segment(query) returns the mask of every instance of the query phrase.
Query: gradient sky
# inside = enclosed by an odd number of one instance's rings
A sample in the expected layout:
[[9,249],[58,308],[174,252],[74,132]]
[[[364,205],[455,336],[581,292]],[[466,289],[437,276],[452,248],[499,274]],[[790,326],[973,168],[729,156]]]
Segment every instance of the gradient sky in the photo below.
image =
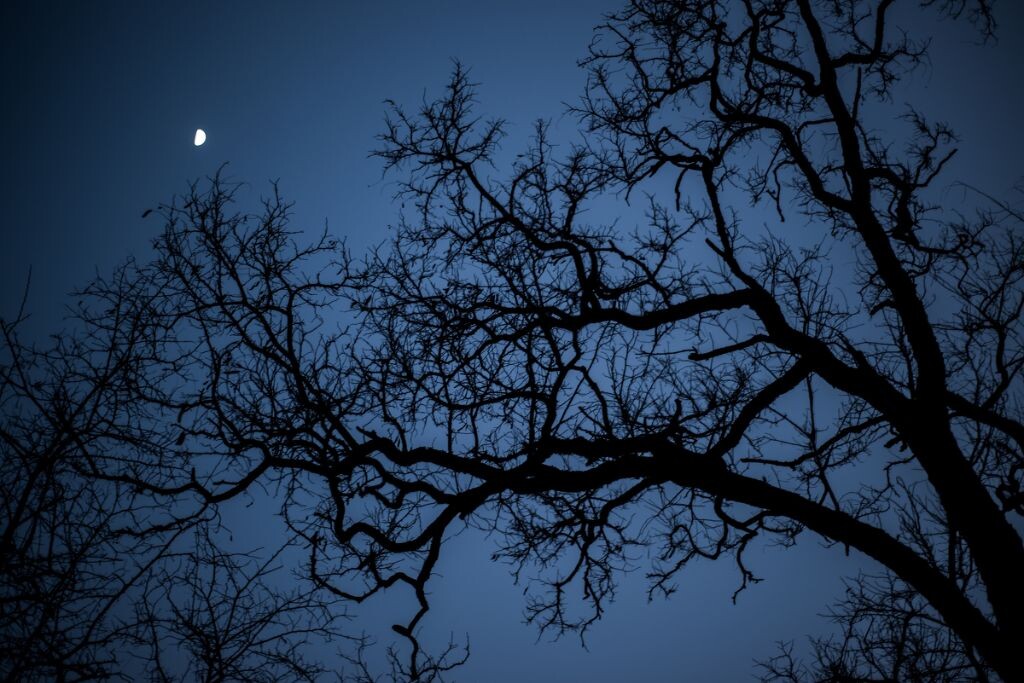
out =
[[[145,261],[160,221],[140,214],[228,161],[228,175],[251,183],[253,200],[277,178],[286,197],[295,201],[295,226],[315,230],[325,222],[357,252],[384,239],[397,214],[379,162],[366,156],[381,129],[386,97],[415,106],[424,92],[438,93],[457,57],[482,85],[480,112],[510,120],[510,147],[524,142],[536,117],[555,117],[580,93],[585,76],[576,66],[602,13],[619,5],[609,0],[519,0],[515,2],[377,0],[326,3],[4,2],[2,11],[3,145],[0,262],[0,317],[13,316],[31,265],[30,335],[60,330],[63,294],[132,255]],[[467,534],[455,540],[441,562],[427,628],[439,639],[470,633],[473,655],[458,681],[725,681],[750,679],[753,659],[772,655],[774,642],[822,631],[819,614],[842,587],[841,576],[870,565],[806,538],[797,550],[757,547],[749,554],[755,571],[767,580],[729,602],[739,576],[728,562],[694,565],[680,577],[680,591],[669,601],[646,602],[641,571],[630,578],[583,650],[574,638],[552,643],[522,623],[522,587],[513,586],[505,567],[491,563],[488,541]],[[1024,3],[1003,1],[998,45],[975,46],[968,32],[940,23],[931,68],[914,77],[910,98],[961,133],[961,151],[948,174],[1003,197],[1024,172],[1024,97],[1020,85]],[[210,136],[202,148],[191,145],[197,126]],[[375,628],[392,622],[369,615],[365,624]]]

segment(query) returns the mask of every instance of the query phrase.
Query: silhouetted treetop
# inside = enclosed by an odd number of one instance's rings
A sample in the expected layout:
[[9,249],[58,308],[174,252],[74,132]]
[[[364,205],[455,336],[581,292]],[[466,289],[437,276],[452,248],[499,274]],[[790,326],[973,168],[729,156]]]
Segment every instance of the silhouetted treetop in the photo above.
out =
[[[326,234],[312,242],[290,229],[288,205],[274,193],[256,214],[235,212],[235,187],[219,174],[160,211],[166,224],[151,263],[132,262],[82,292],[80,337],[44,354],[57,393],[43,401],[19,375],[26,361],[10,333],[6,389],[49,420],[78,476],[145,502],[144,522],[166,535],[248,495],[272,495],[313,586],[333,600],[357,602],[399,585],[416,595],[407,621],[392,628],[409,643],[389,652],[396,680],[437,681],[464,659],[455,643],[437,654],[419,643],[431,577],[451,535],[468,527],[489,531],[516,578],[531,582],[526,616],[543,630],[583,633],[601,616],[621,574],[644,566],[652,594],[669,594],[688,562],[730,557],[738,568],[738,592],[758,578],[743,554],[759,538],[791,545],[808,534],[873,558],[878,572],[853,578],[834,612],[837,635],[815,641],[809,664],[788,648],[761,666],[767,680],[1024,680],[1018,648],[1024,641],[1024,492],[1024,424],[1020,410],[1024,257],[1020,209],[947,178],[957,139],[950,127],[903,103],[904,79],[927,59],[928,37],[914,30],[924,11],[971,22],[983,40],[996,30],[990,2],[635,0],[597,29],[586,60],[589,84],[573,111],[582,125],[576,139],[542,121],[518,155],[503,148],[503,122],[478,115],[474,83],[459,65],[442,95],[411,110],[392,103],[377,153],[397,181],[404,212],[387,245],[357,256]],[[204,544],[197,566],[248,567]],[[331,634],[334,621],[308,601],[295,608]],[[374,678],[361,649],[350,657],[356,679]],[[33,449],[13,430],[4,449]],[[270,610],[292,609],[294,597],[267,602]],[[172,623],[153,613],[144,621],[162,629]],[[195,573],[179,579],[204,591]]]

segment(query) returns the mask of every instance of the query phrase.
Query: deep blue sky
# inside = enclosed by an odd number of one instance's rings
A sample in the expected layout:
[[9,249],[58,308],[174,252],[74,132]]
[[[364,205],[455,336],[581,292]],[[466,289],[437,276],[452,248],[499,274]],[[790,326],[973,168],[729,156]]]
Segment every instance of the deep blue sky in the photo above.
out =
[[[0,316],[13,315],[29,265],[34,269],[30,302],[33,334],[57,330],[64,293],[133,254],[144,261],[160,223],[139,215],[227,160],[231,177],[251,182],[255,198],[273,178],[296,204],[296,225],[315,228],[325,221],[357,251],[382,240],[397,214],[378,161],[366,158],[382,125],[385,97],[415,105],[424,91],[435,92],[444,85],[453,57],[465,62],[482,86],[481,112],[509,119],[512,146],[524,141],[536,117],[557,117],[581,89],[584,74],[575,66],[601,13],[619,4],[608,0],[522,0],[502,2],[376,0],[317,3],[5,2],[2,11],[3,93],[3,152]],[[816,615],[841,588],[840,576],[864,564],[806,540],[797,551],[756,548],[754,567],[767,581],[747,591],[735,607],[728,601],[738,577],[729,563],[696,565],[682,575],[681,590],[670,602],[645,603],[642,579],[630,580],[583,652],[575,640],[536,643],[536,632],[521,624],[522,596],[479,538],[460,537],[442,563],[429,624],[442,637],[470,632],[474,656],[459,681],[747,680],[753,658],[771,655],[774,640],[796,638],[822,627]],[[1002,195],[1024,174],[1020,42],[1024,29],[1022,4],[1003,2],[999,45],[976,47],[967,33],[942,24],[931,69],[914,78],[914,94],[925,110],[955,126],[964,139],[951,175]],[[209,133],[207,145],[195,149],[191,137],[198,126]]]

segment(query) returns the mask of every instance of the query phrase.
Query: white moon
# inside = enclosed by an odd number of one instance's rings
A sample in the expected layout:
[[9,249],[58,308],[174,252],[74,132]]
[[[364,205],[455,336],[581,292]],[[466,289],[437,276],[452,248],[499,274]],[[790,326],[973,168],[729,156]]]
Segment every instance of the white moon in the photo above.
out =
[[194,145],[198,147],[199,146],[203,145],[206,140],[206,134],[204,130],[200,128],[196,130],[194,140]]

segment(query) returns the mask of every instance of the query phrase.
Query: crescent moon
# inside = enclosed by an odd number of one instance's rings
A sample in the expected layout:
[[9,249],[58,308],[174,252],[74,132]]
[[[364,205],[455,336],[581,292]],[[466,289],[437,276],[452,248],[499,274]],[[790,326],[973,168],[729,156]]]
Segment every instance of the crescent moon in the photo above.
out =
[[199,146],[203,145],[206,140],[206,132],[200,128],[196,130],[194,138],[194,145],[198,147]]

